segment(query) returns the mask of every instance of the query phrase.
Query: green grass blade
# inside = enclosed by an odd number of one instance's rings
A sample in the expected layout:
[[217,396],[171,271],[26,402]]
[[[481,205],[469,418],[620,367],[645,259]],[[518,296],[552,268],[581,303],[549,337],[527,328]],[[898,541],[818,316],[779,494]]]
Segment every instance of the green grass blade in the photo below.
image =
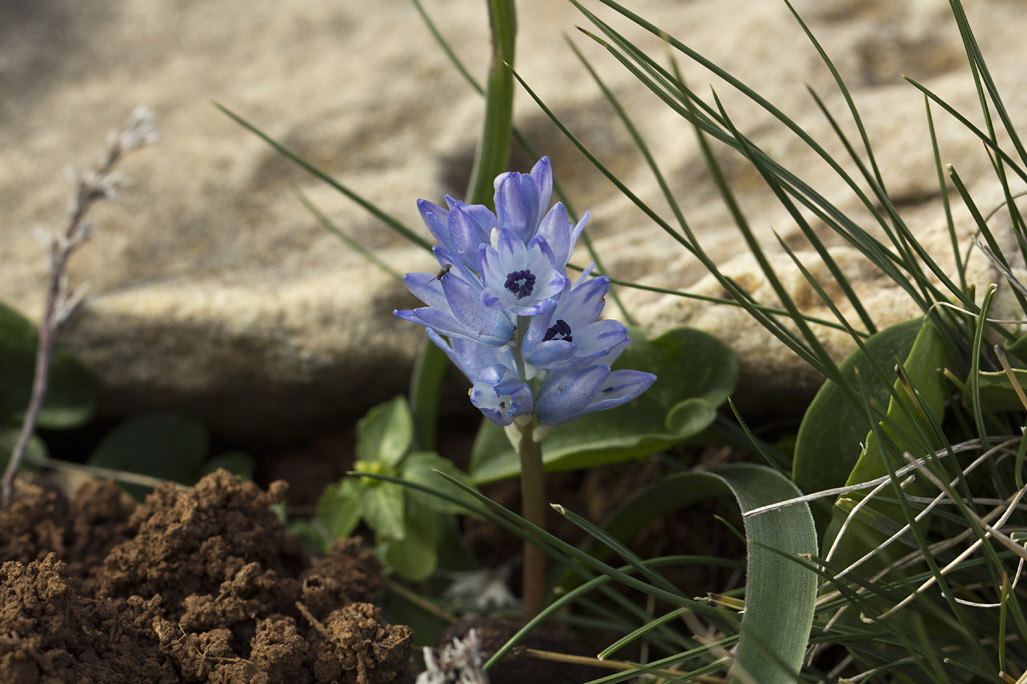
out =
[[401,222],[335,179],[271,137],[253,124],[219,103],[215,102],[214,106],[242,126],[263,140],[278,152],[341,193],[387,225],[396,232],[411,242],[427,250],[431,250],[431,243],[426,239],[409,228]]
[[325,215],[310,199],[304,192],[294,185],[291,190],[304,207],[311,213],[324,229],[331,233],[351,249],[396,280],[402,282],[403,275],[372,252],[346,234]]
[[[708,167],[726,205],[751,252],[756,259],[768,282],[800,331],[809,351],[804,356],[811,364],[829,378],[838,378],[838,370],[832,358],[818,338],[802,318],[797,306],[778,277],[754,235],[714,154],[706,137],[699,128],[695,127],[699,144]],[[732,133],[737,136],[738,132],[730,122],[718,99],[717,102],[721,115]],[[748,148],[743,147],[743,153],[751,159]]]
[[[615,187],[656,223],[663,230],[691,253],[701,260],[705,267],[717,278],[719,283],[756,319],[798,355],[815,367],[820,369],[815,355],[805,348],[800,338],[783,325],[753,306],[756,303],[751,296],[735,282],[721,273],[712,260],[698,245],[686,224],[683,228],[687,235],[683,235],[674,229],[625,185],[575,136],[518,74],[514,71],[514,76],[542,110],[591,163],[613,183]],[[794,312],[801,319],[801,314]]]
[[[949,176],[985,241],[989,250],[996,261],[996,267],[1005,273],[1011,272],[1009,263],[991,231],[988,227],[987,222],[969,192],[955,168],[949,165]],[[1013,293],[1023,309],[1027,311],[1027,297],[1016,288],[1013,288]],[[993,329],[1010,341],[1014,340],[1014,335],[1002,326],[994,326]]]
[[[698,122],[706,133],[733,147],[733,136],[721,130],[714,111],[699,98],[684,88],[680,78],[672,76],[596,16],[586,10],[575,0],[571,0],[587,18],[595,24],[622,49],[641,64],[648,73],[657,75],[657,81],[664,84],[664,89],[681,88],[682,102],[674,102],[660,87],[631,65],[627,57],[617,52],[609,45],[599,40],[616,58],[670,107],[694,124]],[[850,188],[883,229],[887,230],[888,226],[870,198],[865,194],[834,158],[799,125],[749,87],[674,38],[667,35],[642,18],[610,0],[601,0],[645,30],[666,40],[669,45],[718,75],[776,118],[822,159]],[[855,244],[871,249],[878,255],[874,262],[899,261],[897,256],[890,253],[855,222],[832,205],[811,187],[765,154],[749,141],[750,145],[766,158],[766,163],[784,180],[784,184],[794,188],[797,198],[812,210],[818,209],[837,224],[836,230]],[[691,109],[701,109],[707,116],[693,120]]]
[[[982,81],[994,107],[1021,160],[1027,165],[1027,153],[1006,110],[999,92],[987,66],[960,1],[956,0],[950,0],[950,4],[973,70],[976,79]],[[982,98],[982,108],[991,128],[991,122],[987,104]]]
[[946,219],[946,224],[950,237],[953,253],[953,257],[959,280],[960,290],[968,293],[968,286],[966,276],[966,259],[962,258],[952,213],[940,150],[929,99],[925,96],[924,101],[927,120],[938,181],[939,191]]
[[828,69],[845,101],[853,121],[857,127],[865,152],[873,170],[873,177],[878,187],[884,190],[885,184],[861,117],[849,90],[840,74],[824,48],[795,9],[789,0],[784,0],[787,7],[819,55],[822,61]]
[[924,300],[940,301],[946,299],[925,275],[921,266],[921,262],[927,265],[934,275],[965,305],[973,305],[972,299],[961,289],[952,282],[945,270],[940,267],[914,236],[899,215],[883,185],[879,184],[856,153],[851,143],[818,95],[810,91],[817,105],[846,149],[851,160],[855,163],[877,198],[885,208],[892,225],[887,231],[896,249],[902,256],[904,266],[911,275],[913,280],[920,289]]
[[1023,180],[1027,183],[1027,172],[989,136],[946,101],[921,83],[907,76],[905,80],[918,89],[928,98],[937,104],[965,128],[979,138],[989,150],[1000,158]]
[[484,95],[485,91],[456,54],[449,43],[444,37],[419,0],[411,0],[426,26],[448,58],[467,83],[479,94]]
[[[617,279],[610,276],[611,283],[629,288],[708,302],[714,304],[746,308],[746,304],[733,299],[727,299],[655,286]],[[837,322],[803,313],[803,319],[811,324],[843,331],[848,331],[846,327]],[[788,316],[789,314],[786,310],[776,307],[751,302],[747,305],[769,316]],[[854,331],[859,337],[870,337],[869,333],[858,331]],[[568,268],[580,271],[580,267],[569,264]]]

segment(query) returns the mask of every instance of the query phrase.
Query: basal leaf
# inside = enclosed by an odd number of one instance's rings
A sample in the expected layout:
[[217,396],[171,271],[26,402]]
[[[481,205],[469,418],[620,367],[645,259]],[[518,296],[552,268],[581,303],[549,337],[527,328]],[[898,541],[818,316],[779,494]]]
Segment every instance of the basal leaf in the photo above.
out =
[[319,518],[334,538],[347,538],[360,521],[361,513],[359,500],[360,496],[359,486],[356,479],[345,478],[339,482],[326,488],[320,497],[317,504],[317,513]]
[[[21,418],[28,404],[35,373],[35,363],[38,335],[32,323],[16,311],[0,303],[0,417]],[[51,359],[47,394],[37,422],[40,427],[57,429],[75,427],[88,421],[95,413],[98,391],[96,379],[90,371],[70,353],[56,348]]]
[[[919,457],[934,451],[939,445],[925,442],[923,436],[932,434],[931,426],[940,422],[945,409],[945,390],[939,370],[948,363],[948,351],[941,337],[931,324],[923,323],[911,350],[902,365],[908,386],[916,392],[920,400],[914,403],[900,379],[895,382],[896,397],[890,399],[885,420],[881,421],[879,430],[871,431],[865,438],[865,447],[844,484],[854,485],[888,475],[889,469],[886,459],[890,459],[893,469],[905,464],[897,462],[897,454],[906,453]],[[884,530],[906,524],[906,518],[897,504],[872,501],[859,512],[838,544],[832,560],[839,567],[846,567],[879,546],[890,534]],[[832,517],[824,536],[824,548],[832,546],[854,502],[863,496],[859,492],[841,496],[832,510]],[[872,574],[873,570],[885,565],[892,554],[884,548],[873,561],[867,563],[860,574]],[[882,444],[882,436],[890,443]]]
[[[991,411],[1024,411],[1024,405],[1006,373],[998,370],[998,372],[980,372],[979,377],[980,395],[982,406]],[[1027,369],[1013,368],[1013,372],[1017,385],[1027,394]]]
[[[688,328],[677,328],[649,341],[637,328],[632,330],[633,342],[612,367],[649,371],[657,376],[656,382],[639,397],[615,409],[591,414],[552,429],[543,442],[543,456],[546,470],[571,470],[637,458],[662,449],[704,430],[715,419],[716,411],[734,389],[737,379],[737,362],[728,348],[710,334]],[[474,482],[482,483],[515,476],[519,471],[519,459],[501,428],[485,420],[476,440],[472,456],[471,472]]]
[[[12,425],[8,426],[0,425],[0,468],[6,467],[20,433],[20,427]],[[21,466],[21,470],[37,470],[33,462],[37,463],[48,456],[48,451],[45,443],[38,436],[32,436],[29,441],[24,461]]]
[[401,486],[391,483],[368,479],[359,483],[359,506],[361,514],[366,523],[379,534],[397,540],[402,540],[405,536],[404,517],[405,495],[404,490]]
[[418,507],[410,514],[406,515],[403,522],[407,533],[401,540],[379,535],[377,548],[379,556],[385,564],[392,568],[403,577],[412,581],[418,581],[428,578],[438,565],[437,548],[442,526],[439,514],[432,511]]
[[[150,414],[124,421],[105,436],[98,445],[88,460],[90,465],[143,474],[187,484],[191,482],[206,457],[209,439],[205,426],[198,420],[178,414]],[[134,485],[124,485],[126,491],[141,499],[147,489]]]
[[[459,499],[466,501],[469,506],[478,506],[475,499],[439,475],[436,471],[442,472],[471,486],[470,478],[450,461],[433,452],[414,452],[404,461],[401,473],[403,479],[418,483],[435,490],[446,493]],[[466,514],[468,508],[410,487],[407,491],[409,497],[421,506],[441,513]]]
[[[857,461],[870,428],[863,405],[855,405],[848,393],[835,382],[827,379],[806,411],[798,433],[792,470],[793,480],[803,491],[809,493],[843,485]],[[864,394],[871,406],[886,407],[890,396],[890,383],[885,384],[874,371],[869,355],[877,364],[890,372],[896,361],[906,358],[921,327],[922,319],[916,319],[892,326],[872,336],[865,341],[866,352],[857,348],[838,368],[855,392]]]
[[[732,670],[732,681],[748,681],[762,684],[791,683],[797,681],[812,624],[818,577],[801,559],[817,555],[817,535],[808,505],[800,504],[744,518],[747,543],[747,579],[742,630]],[[795,497],[801,493],[787,478],[767,467],[751,464],[729,464],[710,471],[679,473],[663,478],[624,503],[604,526],[605,531],[617,540],[625,542],[650,521],[671,515],[682,508],[710,498],[727,494],[733,495],[743,514],[756,508]],[[591,554],[601,558],[606,554],[595,548]]]
[[391,400],[373,407],[357,424],[357,441],[356,452],[358,461],[379,463],[392,468],[398,465],[411,447],[413,436],[413,420],[406,398],[402,396],[398,396]]
[[256,464],[254,457],[247,453],[239,451],[232,451],[214,456],[205,461],[194,479],[200,479],[205,475],[213,472],[220,468],[239,476],[245,480],[252,480],[253,474]]
[[[897,449],[918,455],[934,450],[934,445],[924,444],[915,437],[919,432],[918,427],[925,429],[932,419],[936,423],[940,421],[944,411],[945,391],[943,380],[939,372],[948,363],[949,355],[945,343],[933,326],[928,323],[922,326],[903,365],[908,385],[918,393],[930,411],[930,418],[924,416],[920,406],[912,402],[897,379],[895,383],[895,388],[906,407],[905,411],[892,396],[882,427]],[[884,448],[874,432],[870,432],[866,439],[866,446],[845,484],[856,484],[886,475],[888,471],[884,463]]]
[[1018,359],[1020,363],[1027,363],[1027,335],[1023,335],[1013,341],[1005,344],[1005,348]]

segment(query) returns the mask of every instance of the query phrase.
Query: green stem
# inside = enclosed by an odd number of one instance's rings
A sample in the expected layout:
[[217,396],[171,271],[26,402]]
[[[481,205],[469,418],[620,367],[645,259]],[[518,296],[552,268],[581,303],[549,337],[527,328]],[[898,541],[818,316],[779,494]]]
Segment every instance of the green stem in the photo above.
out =
[[438,409],[442,385],[448,361],[444,352],[428,339],[425,339],[421,350],[415,362],[411,380],[409,396],[414,425],[414,450],[437,451]]
[[[521,437],[519,447],[521,463],[522,515],[527,521],[545,530],[546,506],[545,502],[544,477],[541,446],[534,438],[534,423],[520,427]],[[545,570],[545,555],[541,547],[525,539],[524,547],[522,596],[523,600],[523,619],[528,622],[540,613],[544,606]]]
[[493,48],[492,58],[486,85],[486,102],[483,129],[476,155],[472,177],[466,201],[473,204],[492,205],[493,179],[508,168],[512,127],[513,78],[510,68],[513,64],[516,32],[516,14],[513,0],[488,0],[488,6]]
[[[522,517],[540,529],[545,530],[546,509],[543,462],[540,443],[535,440],[535,420],[533,414],[527,424],[515,423],[520,433],[519,451],[521,462]],[[545,555],[540,546],[526,538],[524,544],[522,586],[523,618],[526,623],[539,614],[544,606],[545,569]],[[526,365],[521,354],[521,343],[530,323],[530,317],[518,316],[516,330],[511,348],[519,377],[524,379]]]

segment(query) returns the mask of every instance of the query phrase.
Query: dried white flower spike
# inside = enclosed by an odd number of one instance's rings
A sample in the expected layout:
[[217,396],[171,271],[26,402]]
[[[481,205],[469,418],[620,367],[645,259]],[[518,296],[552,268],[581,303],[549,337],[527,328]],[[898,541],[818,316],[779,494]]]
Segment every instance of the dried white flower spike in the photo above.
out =
[[480,649],[480,641],[476,630],[471,629],[463,639],[457,638],[437,652],[433,649],[427,647],[423,650],[426,669],[417,677],[416,684],[488,684],[488,677],[482,669],[484,659]]

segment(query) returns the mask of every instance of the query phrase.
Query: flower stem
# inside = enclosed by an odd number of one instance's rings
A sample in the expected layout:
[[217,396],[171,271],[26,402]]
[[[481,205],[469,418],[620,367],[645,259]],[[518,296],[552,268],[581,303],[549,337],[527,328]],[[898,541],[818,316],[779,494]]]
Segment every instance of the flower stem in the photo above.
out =
[[513,77],[509,67],[514,61],[516,26],[516,16],[514,0],[489,0],[488,3],[493,52],[486,87],[486,98],[483,131],[478,146],[467,199],[468,203],[492,205],[493,179],[507,168],[509,158],[512,129]]
[[[522,427],[519,448],[521,463],[522,515],[527,521],[545,530],[545,517],[546,513],[543,464],[540,444],[534,440],[534,424],[530,423]],[[542,610],[544,603],[545,573],[545,555],[540,547],[527,540],[524,543],[523,574],[523,618],[526,622],[537,616]]]

